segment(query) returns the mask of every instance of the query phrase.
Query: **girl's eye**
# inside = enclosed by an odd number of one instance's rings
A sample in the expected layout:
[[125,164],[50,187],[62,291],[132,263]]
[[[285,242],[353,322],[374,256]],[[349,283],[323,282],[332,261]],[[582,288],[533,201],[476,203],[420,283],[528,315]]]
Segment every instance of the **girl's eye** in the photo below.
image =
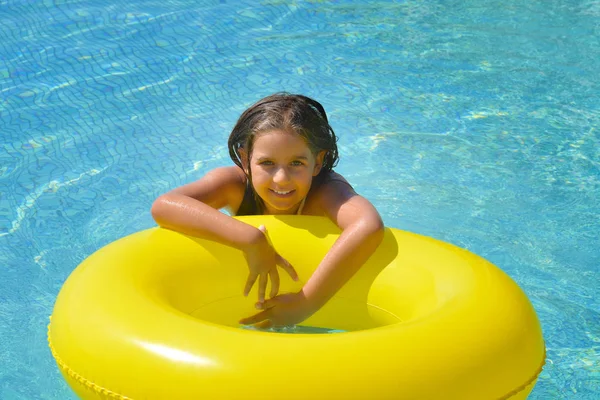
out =
[[264,160],[266,161],[262,161],[258,164],[268,166],[273,165],[273,162],[272,161]]
[[293,161],[291,164],[294,166],[300,166],[304,164],[300,161]]

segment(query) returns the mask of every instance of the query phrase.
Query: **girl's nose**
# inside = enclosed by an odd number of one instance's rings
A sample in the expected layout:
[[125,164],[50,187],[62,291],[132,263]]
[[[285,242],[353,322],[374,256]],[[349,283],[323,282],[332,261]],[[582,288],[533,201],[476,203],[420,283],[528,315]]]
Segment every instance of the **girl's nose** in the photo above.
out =
[[288,171],[284,168],[278,168],[273,177],[273,181],[276,183],[284,183],[289,181],[290,179]]

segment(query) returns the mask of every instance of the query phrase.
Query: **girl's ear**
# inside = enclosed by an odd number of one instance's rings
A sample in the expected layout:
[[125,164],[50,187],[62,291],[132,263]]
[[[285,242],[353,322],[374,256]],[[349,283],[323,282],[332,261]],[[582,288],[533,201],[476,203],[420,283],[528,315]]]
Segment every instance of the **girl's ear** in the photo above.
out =
[[248,170],[249,166],[249,162],[246,150],[242,148],[241,147],[238,151],[241,161],[244,172],[245,172],[247,176],[249,172]]
[[324,158],[327,153],[327,151],[326,150],[322,150],[317,154],[315,166],[313,172],[313,176],[317,176],[320,172],[322,168]]

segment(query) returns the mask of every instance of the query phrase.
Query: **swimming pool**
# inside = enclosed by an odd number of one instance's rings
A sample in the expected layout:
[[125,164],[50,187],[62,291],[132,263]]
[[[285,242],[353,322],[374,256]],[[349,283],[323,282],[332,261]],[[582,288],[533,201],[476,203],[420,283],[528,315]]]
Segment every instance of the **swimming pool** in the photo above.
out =
[[304,93],[322,102],[340,139],[341,162],[337,169],[379,208],[387,225],[421,233],[465,247],[498,265],[520,284],[532,301],[541,320],[548,351],[547,363],[530,399],[590,399],[600,397],[600,259],[599,255],[600,185],[600,4],[596,1],[381,1],[280,2],[202,1],[125,2],[0,0],[0,366],[0,399],[72,399],[46,346],[46,327],[56,295],[70,272],[90,253],[117,238],[154,225],[148,210],[156,195],[200,176],[209,169],[229,162],[225,141],[239,113],[258,98],[279,90]]

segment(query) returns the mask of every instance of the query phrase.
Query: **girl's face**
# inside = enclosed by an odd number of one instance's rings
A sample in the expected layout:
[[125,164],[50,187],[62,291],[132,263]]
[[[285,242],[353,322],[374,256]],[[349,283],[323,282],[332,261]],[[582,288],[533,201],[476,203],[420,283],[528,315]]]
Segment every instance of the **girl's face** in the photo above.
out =
[[251,172],[253,186],[255,191],[264,202],[267,214],[296,214],[301,202],[307,195],[310,189],[313,177],[319,173],[325,153],[323,150],[315,157],[302,137],[296,134],[281,130],[273,130],[259,134],[255,139],[249,167]]

